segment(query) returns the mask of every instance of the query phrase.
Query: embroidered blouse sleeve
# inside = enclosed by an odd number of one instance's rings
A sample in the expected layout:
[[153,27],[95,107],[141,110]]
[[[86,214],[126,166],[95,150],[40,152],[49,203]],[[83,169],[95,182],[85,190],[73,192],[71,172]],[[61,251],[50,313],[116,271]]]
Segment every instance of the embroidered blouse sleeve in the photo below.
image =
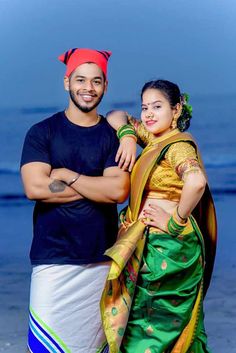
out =
[[200,172],[201,168],[199,164],[197,154],[195,148],[188,142],[178,142],[171,145],[166,154],[166,158],[179,177],[184,181],[185,178],[188,173],[193,172]]
[[138,143],[141,147],[145,147],[154,137],[154,135],[146,130],[144,126],[141,121],[138,120],[130,115],[128,115],[128,121],[135,129],[136,134],[138,139],[137,141]]

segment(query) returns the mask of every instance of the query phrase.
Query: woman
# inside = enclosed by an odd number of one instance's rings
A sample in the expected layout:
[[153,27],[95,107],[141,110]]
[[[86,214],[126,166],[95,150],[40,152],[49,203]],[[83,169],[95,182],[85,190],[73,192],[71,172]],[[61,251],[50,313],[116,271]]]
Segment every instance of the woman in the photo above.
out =
[[[125,143],[134,144],[134,129],[140,142],[146,145],[131,174],[131,194],[128,208],[121,213],[121,223],[119,237],[115,245],[105,253],[113,260],[101,301],[102,318],[108,344],[104,344],[100,352],[121,353],[204,353],[208,351],[203,321],[202,301],[208,287],[213,266],[215,252],[216,230],[216,223],[214,207],[207,184],[204,170],[196,144],[191,135],[183,132],[188,128],[192,110],[181,93],[177,85],[164,79],[146,83],[141,92],[142,104],[141,123],[121,112],[110,113],[108,117],[109,123],[118,131],[118,135]],[[128,165],[129,159],[126,155],[125,149],[121,147],[118,153],[120,164]]]

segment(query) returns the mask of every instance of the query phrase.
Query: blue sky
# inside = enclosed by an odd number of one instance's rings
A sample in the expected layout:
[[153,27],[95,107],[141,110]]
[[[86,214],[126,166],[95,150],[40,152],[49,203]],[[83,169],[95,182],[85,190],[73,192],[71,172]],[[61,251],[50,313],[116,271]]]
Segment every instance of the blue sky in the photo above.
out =
[[57,60],[57,56],[69,48],[82,47],[111,50],[113,54],[110,60],[109,71],[109,91],[106,99],[112,102],[138,100],[140,90],[144,82],[157,77],[165,78],[178,83],[183,90],[193,95],[236,94],[234,82],[236,71],[235,65],[236,53],[235,41],[236,37],[236,0],[93,0],[89,1],[71,0],[0,0],[1,79],[0,94],[2,107],[57,105],[66,102],[67,98],[62,85],[64,66]]

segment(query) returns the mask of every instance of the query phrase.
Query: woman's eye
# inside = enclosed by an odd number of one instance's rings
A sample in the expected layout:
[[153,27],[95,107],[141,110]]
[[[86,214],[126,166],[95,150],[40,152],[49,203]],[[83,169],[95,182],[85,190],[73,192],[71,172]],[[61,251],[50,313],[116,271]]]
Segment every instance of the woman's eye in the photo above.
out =
[[144,107],[141,108],[142,111],[146,111],[148,109]]
[[159,105],[156,106],[154,106],[154,109],[158,109],[162,107]]

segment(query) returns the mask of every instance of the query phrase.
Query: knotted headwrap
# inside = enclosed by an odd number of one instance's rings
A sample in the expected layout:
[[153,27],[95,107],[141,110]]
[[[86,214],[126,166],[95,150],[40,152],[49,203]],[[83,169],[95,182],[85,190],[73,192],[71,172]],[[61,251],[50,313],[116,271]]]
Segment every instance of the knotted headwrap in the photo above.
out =
[[63,54],[58,57],[59,60],[64,63],[67,67],[65,75],[69,77],[74,70],[79,66],[82,64],[90,62],[94,63],[100,67],[106,78],[107,76],[107,66],[108,60],[112,53],[109,51],[101,51],[90,49],[83,49],[75,48],[69,50]]

